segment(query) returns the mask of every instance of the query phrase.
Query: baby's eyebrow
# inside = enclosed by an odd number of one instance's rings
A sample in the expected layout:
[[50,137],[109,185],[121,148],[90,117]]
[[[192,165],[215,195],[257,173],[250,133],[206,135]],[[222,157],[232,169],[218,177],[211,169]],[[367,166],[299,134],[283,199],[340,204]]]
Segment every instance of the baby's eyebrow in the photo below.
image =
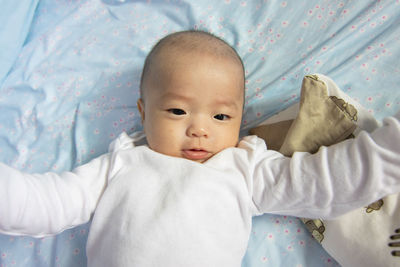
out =
[[235,101],[231,101],[224,99],[220,99],[215,101],[215,105],[220,106],[225,106],[232,109],[238,109],[242,107],[238,105]]
[[[212,105],[215,106],[221,107],[221,106],[236,110],[238,109],[242,109],[242,106],[240,105],[235,101],[230,100],[225,98],[218,98],[214,101],[212,101]],[[166,101],[176,100],[180,101],[189,102],[192,100],[192,97],[186,96],[184,94],[180,94],[173,92],[167,92],[162,95],[163,100]]]
[[175,100],[179,99],[177,100],[187,101],[191,100],[191,98],[187,96],[180,94],[169,92],[168,92],[164,94],[163,93],[162,98],[165,100]]

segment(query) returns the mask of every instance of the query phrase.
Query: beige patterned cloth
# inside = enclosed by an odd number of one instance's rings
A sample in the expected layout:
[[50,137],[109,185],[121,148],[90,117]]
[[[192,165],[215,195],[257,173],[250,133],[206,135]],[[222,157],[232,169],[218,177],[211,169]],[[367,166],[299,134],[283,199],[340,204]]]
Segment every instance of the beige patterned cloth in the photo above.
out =
[[[256,134],[265,140],[269,149],[277,150],[287,156],[291,156],[295,151],[302,151],[314,153],[322,146],[328,146],[355,136],[362,130],[372,131],[379,125],[376,121],[364,108],[340,90],[338,86],[329,78],[323,75],[307,75],[303,80],[299,108],[290,110],[289,115],[279,114],[262,125],[251,130],[250,134]],[[343,266],[400,266],[400,230],[395,231],[400,227],[400,195],[396,194],[384,198],[366,207],[353,211],[334,220],[319,220],[301,219],[317,241]],[[279,117],[286,117],[280,122]]]

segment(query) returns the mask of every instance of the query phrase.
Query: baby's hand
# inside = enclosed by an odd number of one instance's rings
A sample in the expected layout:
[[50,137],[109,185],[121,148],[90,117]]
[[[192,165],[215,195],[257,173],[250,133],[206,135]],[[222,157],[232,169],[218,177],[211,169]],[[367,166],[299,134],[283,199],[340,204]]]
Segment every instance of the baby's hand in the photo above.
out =
[[[395,230],[395,233],[397,234],[390,236],[391,241],[392,240],[396,240],[396,242],[392,242],[387,245],[390,247],[400,247],[400,228],[399,228]],[[400,250],[393,250],[391,254],[393,255],[391,256],[400,256]]]

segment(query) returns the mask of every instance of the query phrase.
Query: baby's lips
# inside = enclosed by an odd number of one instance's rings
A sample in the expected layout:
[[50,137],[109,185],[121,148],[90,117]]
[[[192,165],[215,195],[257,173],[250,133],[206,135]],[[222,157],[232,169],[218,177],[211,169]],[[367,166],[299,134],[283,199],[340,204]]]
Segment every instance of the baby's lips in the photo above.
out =
[[209,158],[210,152],[207,151],[202,149],[186,149],[182,151],[185,158],[192,160],[200,160]]

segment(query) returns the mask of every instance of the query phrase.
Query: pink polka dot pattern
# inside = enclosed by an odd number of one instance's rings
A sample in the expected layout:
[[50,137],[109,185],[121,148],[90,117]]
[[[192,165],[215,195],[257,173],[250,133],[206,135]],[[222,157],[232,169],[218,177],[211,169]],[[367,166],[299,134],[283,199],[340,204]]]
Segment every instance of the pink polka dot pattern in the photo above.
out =
[[[133,132],[141,129],[141,120],[135,104],[139,96],[139,81],[145,56],[157,40],[170,33],[186,29],[207,30],[224,39],[236,48],[244,62],[246,70],[246,92],[243,128],[248,129],[299,100],[299,90],[303,76],[310,73],[322,73],[331,77],[344,91],[363,105],[379,119],[395,113],[400,107],[400,70],[398,62],[400,55],[400,1],[345,1],[337,0],[281,1],[245,0],[199,1],[165,0],[143,1],[121,0],[82,0],[64,1],[38,0],[26,38],[19,43],[20,48],[6,76],[0,82],[0,160],[19,169],[34,172],[69,170],[107,151],[108,144],[123,131]],[[281,216],[265,215],[253,219],[254,224],[243,266],[339,266],[309,235],[298,219]],[[85,247],[89,224],[66,231],[54,237],[38,239],[0,235],[0,266],[86,266]],[[16,6],[24,1],[13,1]]]

